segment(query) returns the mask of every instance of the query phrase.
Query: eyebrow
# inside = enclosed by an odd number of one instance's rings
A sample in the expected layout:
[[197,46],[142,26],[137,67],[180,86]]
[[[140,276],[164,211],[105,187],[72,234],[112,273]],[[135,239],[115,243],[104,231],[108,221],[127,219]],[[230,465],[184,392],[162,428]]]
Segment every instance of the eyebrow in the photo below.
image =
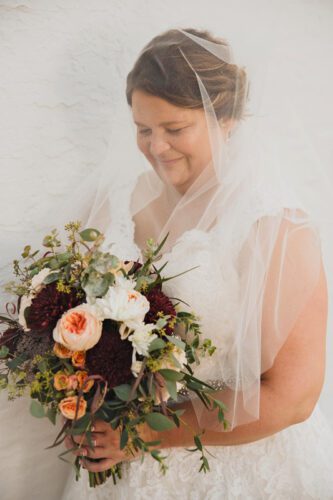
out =
[[[176,124],[185,123],[186,120],[182,120],[178,121],[174,120],[175,121],[171,121],[163,122],[159,123],[159,126],[164,125],[162,126]],[[143,126],[145,127],[147,126],[139,122],[134,121],[135,124],[139,126]]]

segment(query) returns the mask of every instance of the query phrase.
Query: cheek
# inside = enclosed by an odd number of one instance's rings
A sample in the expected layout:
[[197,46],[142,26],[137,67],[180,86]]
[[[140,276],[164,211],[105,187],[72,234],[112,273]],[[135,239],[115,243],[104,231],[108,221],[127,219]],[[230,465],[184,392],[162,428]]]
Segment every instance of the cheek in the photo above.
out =
[[143,153],[146,158],[150,160],[151,158],[150,150],[149,149],[148,142],[140,138],[137,141],[137,145],[139,150]]

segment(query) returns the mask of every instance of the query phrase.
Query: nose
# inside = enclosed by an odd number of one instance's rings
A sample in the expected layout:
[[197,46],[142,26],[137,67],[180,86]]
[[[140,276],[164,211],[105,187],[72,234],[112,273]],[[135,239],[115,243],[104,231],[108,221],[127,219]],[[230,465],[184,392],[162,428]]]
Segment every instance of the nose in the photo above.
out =
[[170,148],[169,144],[162,136],[158,135],[153,135],[152,133],[150,144],[150,151],[153,156],[157,157],[161,155]]

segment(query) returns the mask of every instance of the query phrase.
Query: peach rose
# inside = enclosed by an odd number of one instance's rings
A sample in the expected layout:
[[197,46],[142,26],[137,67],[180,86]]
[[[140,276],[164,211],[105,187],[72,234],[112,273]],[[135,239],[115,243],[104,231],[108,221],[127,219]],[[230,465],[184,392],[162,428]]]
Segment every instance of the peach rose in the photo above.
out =
[[60,343],[56,342],[53,348],[54,353],[59,357],[59,358],[64,359],[70,358],[73,354],[73,352],[62,345]]
[[75,375],[76,375],[78,382],[78,384],[79,388],[83,390],[83,392],[89,392],[89,391],[92,387],[94,384],[94,380],[90,380],[86,381],[88,377],[88,372],[84,371],[77,371]]
[[[61,400],[59,404],[59,408],[61,412],[64,417],[70,420],[74,420],[76,412],[78,401],[78,396],[68,397]],[[84,416],[86,412],[87,402],[82,398],[80,398],[79,407],[78,411],[77,418],[78,419]]]
[[60,343],[68,349],[72,351],[85,351],[97,344],[101,336],[102,330],[102,322],[94,313],[94,306],[87,304],[82,304],[69,310],[62,315],[53,331],[53,337],[55,341]]
[[59,391],[66,390],[68,386],[68,376],[63,372],[59,371],[59,372],[55,374],[54,379],[54,385],[55,389]]
[[72,365],[77,368],[83,368],[85,364],[85,360],[86,356],[85,351],[78,351],[73,354],[72,353],[71,362],[72,360]]

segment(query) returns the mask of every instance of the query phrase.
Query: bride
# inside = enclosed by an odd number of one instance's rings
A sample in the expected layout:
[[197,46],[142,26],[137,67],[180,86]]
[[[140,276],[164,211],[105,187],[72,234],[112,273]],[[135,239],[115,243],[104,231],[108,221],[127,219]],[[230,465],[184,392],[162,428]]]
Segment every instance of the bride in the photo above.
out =
[[[89,488],[85,470],[79,482],[69,479],[62,499],[118,499],[138,498],[164,499],[333,499],[333,434],[317,403],[324,381],[328,297],[319,230],[296,177],[288,178],[288,146],[275,147],[279,137],[275,131],[289,119],[275,102],[267,114],[269,99],[251,100],[247,71],[233,62],[228,43],[203,30],[168,30],[151,40],[142,51],[128,76],[126,93],[137,135],[137,146],[150,165],[140,169],[126,161],[120,166],[109,165],[87,221],[105,232],[113,253],[132,259],[141,258],[148,238],[159,240],[169,233],[161,260],[170,276],[195,268],[167,283],[164,290],[170,297],[181,297],[200,315],[203,331],[216,345],[216,353],[196,368],[195,374],[215,385],[217,395],[227,406],[228,430],[219,425],[216,414],[208,411],[190,394],[184,394],[176,405],[186,410],[179,428],[158,433],[147,427],[141,432],[148,441],[160,440],[169,468],[163,476],[152,456],[129,456],[119,449],[119,435],[105,423],[97,420],[94,430],[94,451],[87,446],[80,450],[83,467],[89,471],[101,471],[123,461],[123,478],[115,485],[110,481],[94,490]],[[193,447],[193,432],[204,430],[202,441],[206,449],[211,472],[199,473],[198,457],[183,449]],[[67,448],[74,445],[68,438]],[[89,458],[102,459],[94,463]]]

